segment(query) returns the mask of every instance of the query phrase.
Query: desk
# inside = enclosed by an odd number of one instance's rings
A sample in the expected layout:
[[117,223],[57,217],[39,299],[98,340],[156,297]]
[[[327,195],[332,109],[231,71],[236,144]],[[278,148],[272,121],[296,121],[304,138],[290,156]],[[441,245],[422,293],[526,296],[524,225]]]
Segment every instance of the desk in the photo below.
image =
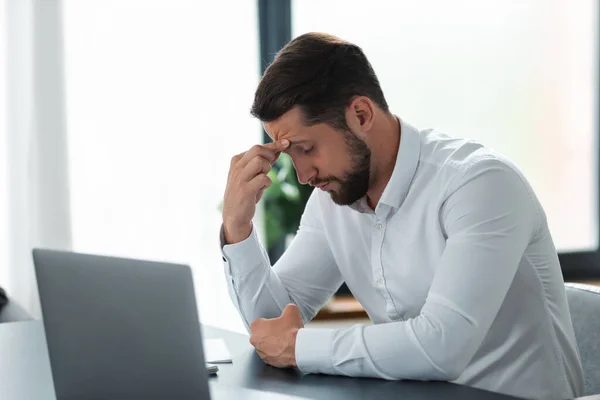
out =
[[[242,387],[315,399],[335,400],[340,399],[394,399],[399,397],[407,399],[507,400],[515,398],[449,383],[438,382],[387,381],[375,379],[357,379],[335,376],[313,375],[303,375],[294,369],[278,369],[265,365],[249,345],[247,336],[211,327],[205,326],[203,330],[204,338],[224,338],[234,360],[233,364],[220,364],[218,375],[208,379],[212,387],[217,386]],[[0,323],[0,400],[56,400],[52,380],[42,323],[38,321]]]
[[220,369],[217,376],[209,378],[211,385],[221,384],[274,392],[314,399],[332,400],[373,399],[404,399],[499,400],[517,399],[515,397],[507,396],[467,387],[443,382],[387,381],[378,379],[352,378],[337,376],[315,375],[304,375],[293,369],[279,369],[265,365],[249,344],[247,336],[211,327],[204,327],[204,338],[223,338],[228,346],[234,362],[230,364],[219,364]]

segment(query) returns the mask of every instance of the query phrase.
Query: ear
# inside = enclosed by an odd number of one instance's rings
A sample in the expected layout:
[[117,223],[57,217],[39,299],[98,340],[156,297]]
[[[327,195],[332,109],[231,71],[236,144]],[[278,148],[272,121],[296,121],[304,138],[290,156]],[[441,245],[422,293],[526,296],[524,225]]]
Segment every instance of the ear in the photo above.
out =
[[375,111],[375,105],[367,96],[358,96],[353,98],[348,107],[346,113],[346,118],[350,129],[354,132],[359,132],[365,134],[370,131],[374,123]]

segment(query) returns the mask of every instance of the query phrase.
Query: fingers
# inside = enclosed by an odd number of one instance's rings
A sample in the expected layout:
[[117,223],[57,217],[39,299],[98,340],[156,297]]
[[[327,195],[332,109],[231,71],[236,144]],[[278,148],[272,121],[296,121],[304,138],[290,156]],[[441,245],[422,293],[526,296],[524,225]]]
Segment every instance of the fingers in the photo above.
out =
[[266,189],[261,189],[256,196],[256,203],[258,203],[261,199],[264,193],[264,190]]
[[266,147],[276,152],[280,152],[286,149],[289,145],[289,141],[286,139],[282,139],[282,140],[269,143],[265,144],[264,147]]
[[271,169],[273,164],[277,159],[282,151],[289,146],[289,141],[285,139],[283,140],[262,145],[255,145],[250,150],[245,153],[239,154],[233,157],[231,161],[232,169],[241,170],[239,177],[243,183],[253,180],[257,175],[262,174],[266,175]]
[[285,139],[284,140],[270,143],[263,145],[255,145],[248,151],[239,159],[240,167],[243,167],[256,157],[259,156],[267,160],[272,164],[275,162],[281,152],[286,149],[289,145],[289,141]]
[[255,145],[244,154],[241,158],[239,162],[239,166],[243,168],[252,160],[257,157],[261,157],[268,161],[268,162],[273,163],[276,159],[275,152],[271,149],[263,145]]
[[259,174],[266,174],[272,169],[272,164],[266,159],[260,156],[257,156],[251,160],[243,169],[240,175],[241,182],[246,182],[251,180]]
[[250,325],[250,329],[252,332],[259,328],[267,319],[263,318],[256,318]]
[[299,309],[297,305],[290,303],[283,310],[280,318],[287,318],[291,317],[296,318],[300,317],[301,319],[301,314]]
[[262,352],[261,350],[255,349],[258,355],[264,360],[269,357],[265,354],[267,353]]
[[251,227],[251,222],[256,210],[256,204],[262,196],[265,189],[271,185],[271,179],[267,176],[272,165],[283,150],[289,147],[289,140],[284,140],[264,145],[256,145],[246,152],[233,156],[231,160],[224,197],[223,208],[223,215],[224,227],[228,241],[236,243],[246,238],[249,233],[248,227]]
[[292,303],[290,303],[286,305],[282,312],[282,315],[285,315],[292,312],[299,312],[299,309],[297,305]]
[[263,190],[267,188],[272,184],[272,180],[267,175],[263,174],[260,174],[255,177],[249,182],[249,188],[250,192],[259,194],[258,193],[262,190]]

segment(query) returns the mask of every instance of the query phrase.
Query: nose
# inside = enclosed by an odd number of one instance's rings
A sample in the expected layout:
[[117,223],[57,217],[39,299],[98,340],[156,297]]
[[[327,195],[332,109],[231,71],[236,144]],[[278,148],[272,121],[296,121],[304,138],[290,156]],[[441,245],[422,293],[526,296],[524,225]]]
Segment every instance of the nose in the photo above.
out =
[[310,182],[316,177],[317,173],[316,169],[308,163],[301,163],[294,161],[294,166],[296,170],[298,182],[304,185]]

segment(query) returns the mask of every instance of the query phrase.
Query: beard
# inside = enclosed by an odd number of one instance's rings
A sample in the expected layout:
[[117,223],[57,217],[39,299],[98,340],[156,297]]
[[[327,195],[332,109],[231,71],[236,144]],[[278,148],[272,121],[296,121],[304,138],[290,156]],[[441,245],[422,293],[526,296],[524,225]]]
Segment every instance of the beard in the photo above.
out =
[[366,195],[370,185],[371,173],[371,151],[367,144],[351,132],[345,133],[345,139],[350,157],[351,161],[351,167],[350,171],[346,173],[344,177],[339,178],[335,177],[327,177],[316,182],[316,183],[337,182],[339,187],[335,190],[329,190],[332,200],[339,205],[351,205]]

